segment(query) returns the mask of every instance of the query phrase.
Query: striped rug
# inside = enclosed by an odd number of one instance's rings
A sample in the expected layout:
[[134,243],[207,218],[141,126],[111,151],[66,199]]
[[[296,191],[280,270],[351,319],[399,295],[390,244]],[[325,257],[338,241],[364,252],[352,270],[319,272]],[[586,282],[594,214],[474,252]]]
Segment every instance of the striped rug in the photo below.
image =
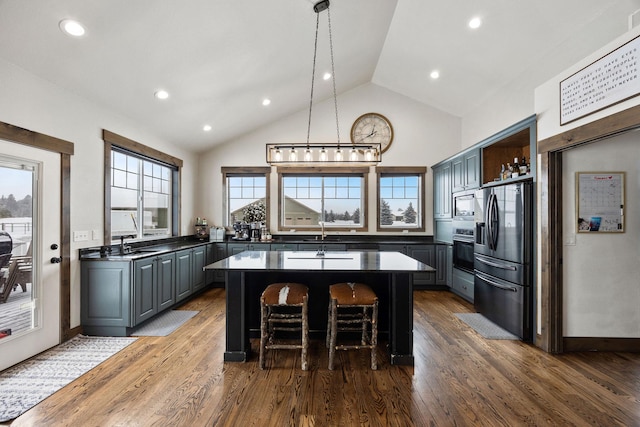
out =
[[79,335],[70,340],[6,370],[0,373],[0,422],[5,422],[15,418],[74,380],[106,360],[135,341],[137,338],[119,337],[96,337]]

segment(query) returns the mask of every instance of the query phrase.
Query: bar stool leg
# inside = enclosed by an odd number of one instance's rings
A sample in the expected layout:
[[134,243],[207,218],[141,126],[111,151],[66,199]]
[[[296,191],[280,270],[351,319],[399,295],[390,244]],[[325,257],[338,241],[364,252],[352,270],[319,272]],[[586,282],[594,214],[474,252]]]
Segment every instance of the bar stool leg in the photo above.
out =
[[371,326],[372,331],[371,334],[371,346],[372,344],[371,353],[371,370],[377,370],[377,347],[378,325],[377,321],[378,317],[378,301],[375,301],[372,309]]
[[260,341],[259,362],[259,367],[264,370],[265,366],[265,360],[266,344],[268,336],[268,322],[267,318],[268,318],[267,308],[265,304],[261,300],[261,337]]
[[329,370],[334,370],[334,360],[336,348],[337,334],[337,301],[332,298],[330,306],[330,331],[329,354]]
[[308,323],[308,299],[306,295],[303,300],[302,313],[302,339],[301,362],[301,367],[304,371],[308,370],[308,332],[309,328]]

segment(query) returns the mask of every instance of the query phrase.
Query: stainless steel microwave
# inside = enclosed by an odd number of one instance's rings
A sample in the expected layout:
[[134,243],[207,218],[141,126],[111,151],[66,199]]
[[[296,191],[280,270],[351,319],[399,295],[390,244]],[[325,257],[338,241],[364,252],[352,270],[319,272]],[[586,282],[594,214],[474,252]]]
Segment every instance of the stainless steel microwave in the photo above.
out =
[[474,221],[474,215],[475,191],[464,191],[466,192],[453,193],[453,215],[454,219]]

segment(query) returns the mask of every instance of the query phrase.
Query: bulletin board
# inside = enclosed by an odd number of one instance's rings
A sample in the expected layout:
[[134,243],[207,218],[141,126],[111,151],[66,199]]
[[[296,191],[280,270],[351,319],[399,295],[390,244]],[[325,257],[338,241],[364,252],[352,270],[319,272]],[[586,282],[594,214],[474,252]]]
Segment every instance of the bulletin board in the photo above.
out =
[[617,233],[624,232],[624,196],[625,172],[576,172],[576,187],[577,233],[591,233],[595,232],[602,233]]

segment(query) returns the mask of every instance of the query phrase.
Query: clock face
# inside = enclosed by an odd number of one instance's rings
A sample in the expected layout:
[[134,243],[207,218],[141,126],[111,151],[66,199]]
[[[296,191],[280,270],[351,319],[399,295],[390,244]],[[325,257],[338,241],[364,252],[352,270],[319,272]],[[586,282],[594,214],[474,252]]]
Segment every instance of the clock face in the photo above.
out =
[[389,147],[393,140],[393,129],[391,124],[387,118],[380,114],[376,113],[366,113],[356,119],[353,124],[351,131],[351,141],[356,144],[381,143],[381,152],[384,153]]

